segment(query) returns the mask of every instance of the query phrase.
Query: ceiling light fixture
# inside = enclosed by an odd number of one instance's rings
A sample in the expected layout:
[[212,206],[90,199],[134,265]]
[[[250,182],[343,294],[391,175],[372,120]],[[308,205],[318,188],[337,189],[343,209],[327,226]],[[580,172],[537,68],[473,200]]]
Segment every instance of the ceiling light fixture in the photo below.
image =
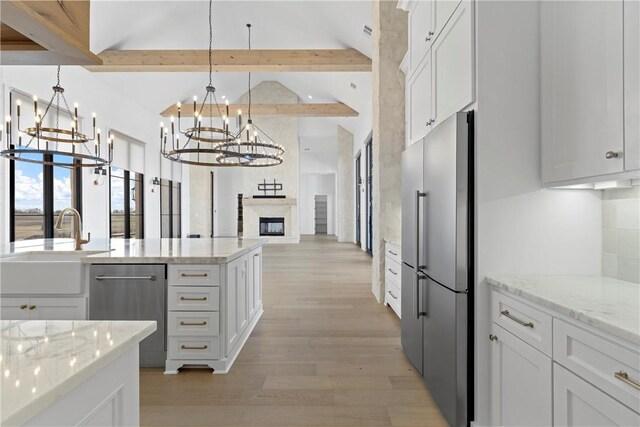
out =
[[[171,122],[169,127],[165,127],[164,123],[160,123],[160,138],[162,155],[169,160],[190,165],[205,166],[228,166],[217,161],[217,156],[222,152],[217,148],[219,143],[225,143],[233,139],[233,135],[229,130],[229,105],[227,100],[223,109],[218,102],[215,94],[216,90],[212,83],[212,43],[213,39],[212,16],[212,0],[209,0],[209,47],[208,51],[209,65],[209,82],[206,88],[206,93],[199,108],[197,101],[197,95],[193,96],[193,123],[183,130],[182,125],[182,106],[180,102],[177,103],[177,127],[175,118],[171,115]],[[180,135],[186,139],[184,143],[180,143]],[[170,143],[167,147],[167,138],[170,138]],[[219,124],[214,124],[221,117]]]
[[[220,152],[217,157],[218,162],[227,165],[233,165],[249,167],[262,167],[275,166],[283,163],[284,148],[276,142],[253,122],[251,114],[252,97],[251,88],[251,72],[248,72],[248,109],[247,122],[243,127],[242,120],[242,115],[240,109],[238,112],[238,121],[240,129],[233,139],[227,142],[218,143],[216,147]],[[251,24],[247,24],[248,34],[248,49],[251,50]]]
[[[17,100],[15,105],[16,109],[17,120],[13,120],[12,111],[6,119],[5,129],[6,135],[6,148],[0,152],[0,156],[7,158],[11,160],[69,168],[84,167],[100,168],[110,166],[113,156],[113,136],[108,136],[107,141],[107,147],[102,150],[100,129],[96,128],[96,114],[92,112],[92,124],[93,134],[91,138],[86,134],[80,132],[78,110],[78,104],[75,102],[73,112],[68,104],[64,93],[64,89],[60,84],[60,66],[57,66],[57,82],[53,88],[53,94],[43,113],[39,108],[37,95],[33,97],[33,103],[34,125],[21,129],[21,101]],[[61,113],[69,116],[70,123],[68,129],[60,125]],[[106,151],[106,156],[102,157],[102,151]],[[61,100],[65,108],[61,109]],[[15,137],[17,132],[17,142]]]

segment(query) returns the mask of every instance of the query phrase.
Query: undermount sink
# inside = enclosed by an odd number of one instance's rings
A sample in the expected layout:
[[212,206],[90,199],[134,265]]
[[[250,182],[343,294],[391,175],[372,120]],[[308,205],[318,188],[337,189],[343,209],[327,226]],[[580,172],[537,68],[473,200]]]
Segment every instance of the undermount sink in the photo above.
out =
[[106,252],[102,251],[56,251],[27,253],[10,255],[0,258],[0,294],[6,295],[11,294],[78,294],[82,292],[83,270],[82,258],[91,255]]

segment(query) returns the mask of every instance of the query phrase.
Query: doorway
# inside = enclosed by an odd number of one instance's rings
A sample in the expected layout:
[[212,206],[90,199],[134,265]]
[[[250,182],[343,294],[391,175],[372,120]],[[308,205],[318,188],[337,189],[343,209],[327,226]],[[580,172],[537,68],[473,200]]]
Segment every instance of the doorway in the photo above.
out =
[[316,195],[314,198],[314,227],[316,235],[327,235],[327,195]]
[[361,152],[358,152],[355,162],[355,190],[356,224],[355,222],[356,230],[356,244],[360,246],[361,244],[361,187],[362,183],[361,174]]
[[367,214],[366,225],[366,251],[371,255],[373,255],[373,163],[372,140],[372,135],[370,135],[366,143],[365,149],[366,157],[366,210]]

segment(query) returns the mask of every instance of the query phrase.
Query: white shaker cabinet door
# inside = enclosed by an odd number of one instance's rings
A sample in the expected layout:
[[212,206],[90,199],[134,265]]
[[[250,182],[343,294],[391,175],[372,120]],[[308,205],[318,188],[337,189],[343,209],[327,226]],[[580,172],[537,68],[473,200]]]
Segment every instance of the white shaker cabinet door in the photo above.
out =
[[53,298],[31,298],[29,307],[30,315],[30,320],[86,320],[86,298],[82,297],[57,297]]
[[29,320],[29,312],[28,308],[29,304],[29,298],[0,298],[0,320]]
[[554,426],[640,426],[640,415],[561,366],[554,363]]
[[432,127],[431,113],[432,101],[432,71],[431,52],[429,51],[417,70],[407,82],[407,103],[409,110],[409,116],[408,139],[410,145],[424,138]]
[[492,361],[491,370],[491,425],[498,426],[552,426],[552,360],[547,356],[494,323],[491,338],[491,357]]
[[474,2],[467,0],[463,0],[456,9],[448,22],[433,44],[431,53],[433,65],[432,88],[432,108],[431,115],[432,127],[436,126],[453,114],[462,110],[474,101],[474,50]]
[[541,72],[542,92],[541,107],[542,129],[542,164],[543,182],[548,183],[622,172],[624,168],[623,75],[623,0],[606,1],[545,1],[541,3]]
[[624,0],[624,96],[625,126],[624,167],[626,171],[636,170],[640,169],[640,2],[636,0]]
[[226,302],[225,306],[226,312],[226,355],[230,354],[248,323],[248,304],[247,295],[248,275],[247,256],[245,255],[227,264]]
[[433,5],[432,13],[433,17],[433,25],[435,37],[437,37],[446,24],[449,19],[460,2],[459,0],[434,0]]
[[435,38],[433,24],[433,0],[419,0],[413,2],[409,12],[409,71],[408,76],[412,76],[415,71],[427,52],[431,44]]
[[262,255],[260,250],[250,253],[249,268],[249,279],[247,297],[248,295],[249,309],[249,318],[251,320],[261,306],[262,272],[261,264],[262,260]]

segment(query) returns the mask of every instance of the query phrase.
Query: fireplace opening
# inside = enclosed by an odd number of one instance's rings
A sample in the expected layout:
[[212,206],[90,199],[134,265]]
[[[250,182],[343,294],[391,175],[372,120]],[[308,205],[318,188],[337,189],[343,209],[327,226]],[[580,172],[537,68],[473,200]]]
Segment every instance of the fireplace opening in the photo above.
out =
[[259,222],[259,232],[260,236],[285,236],[285,228],[284,217],[260,217]]

